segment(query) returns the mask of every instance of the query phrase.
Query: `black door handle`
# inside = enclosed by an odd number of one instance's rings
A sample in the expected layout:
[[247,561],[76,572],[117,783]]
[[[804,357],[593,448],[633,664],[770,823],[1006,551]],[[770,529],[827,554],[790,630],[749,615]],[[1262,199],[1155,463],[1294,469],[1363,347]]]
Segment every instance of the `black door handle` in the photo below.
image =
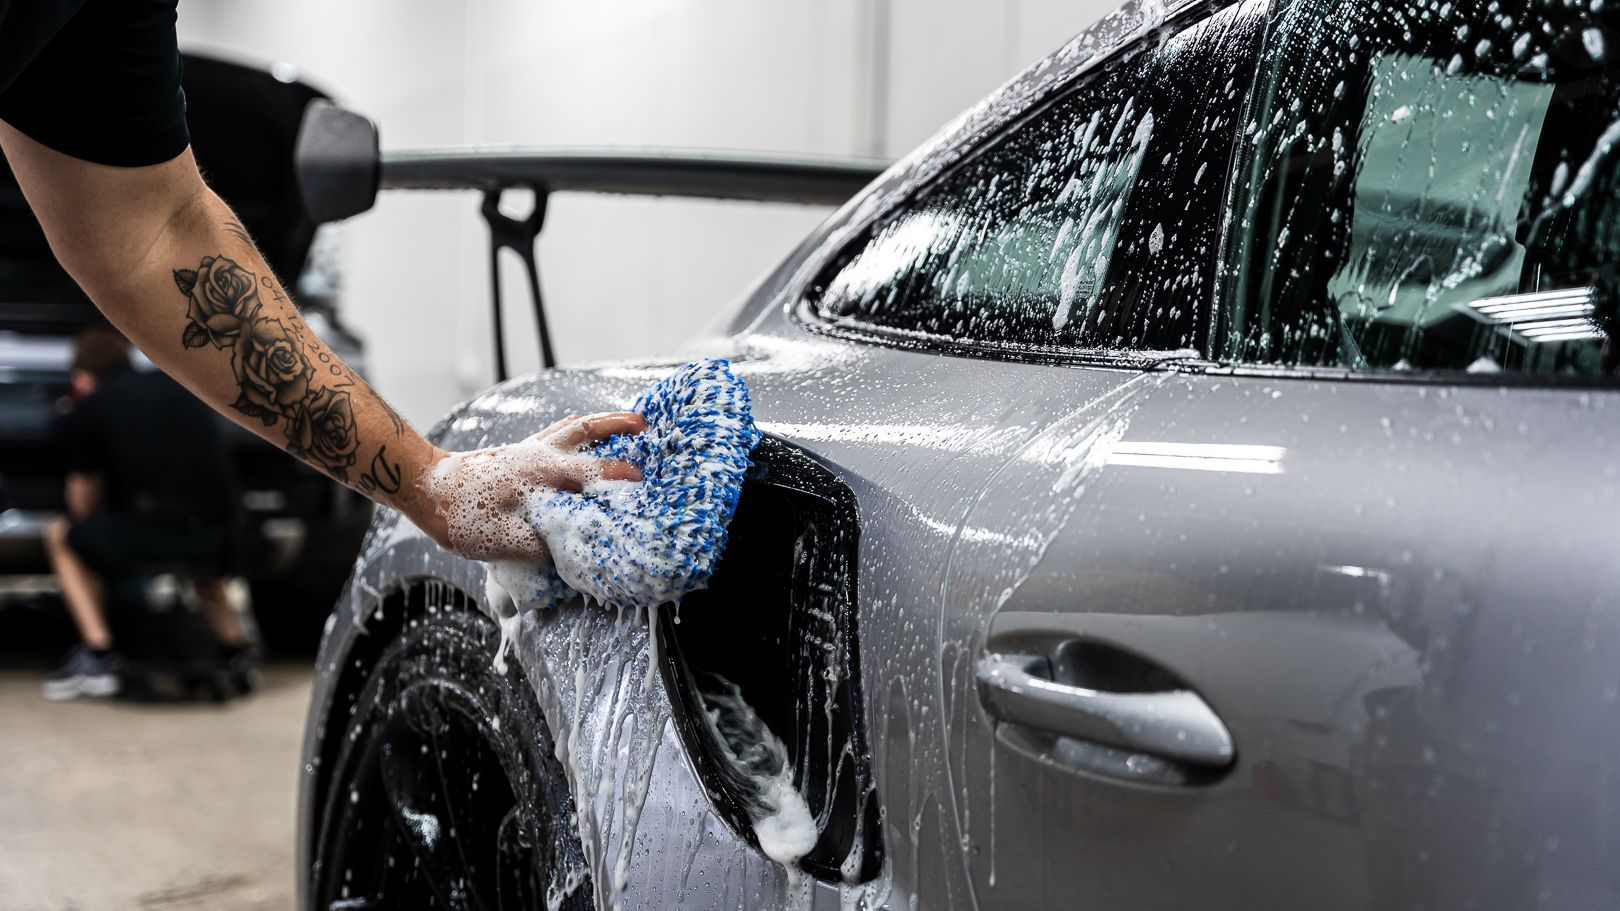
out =
[[1233,762],[1235,750],[1230,733],[1209,705],[1191,689],[1176,687],[1150,691],[1117,692],[1053,680],[1048,659],[1038,654],[990,654],[980,659],[975,672],[981,700],[989,715],[1010,724],[1159,757],[1184,764],[1205,767],[1225,767]]

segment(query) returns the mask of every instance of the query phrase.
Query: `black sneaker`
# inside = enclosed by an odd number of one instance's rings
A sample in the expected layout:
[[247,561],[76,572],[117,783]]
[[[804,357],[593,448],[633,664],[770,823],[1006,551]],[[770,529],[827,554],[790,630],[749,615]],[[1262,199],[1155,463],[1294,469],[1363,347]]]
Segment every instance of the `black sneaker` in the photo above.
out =
[[234,695],[247,696],[256,691],[261,685],[260,660],[256,650],[251,646],[223,646],[221,652],[221,656],[226,666],[228,679]]
[[46,676],[42,684],[42,694],[47,700],[58,701],[71,699],[82,696],[107,697],[116,695],[120,688],[120,679],[114,668],[110,655],[97,653],[85,646],[79,645],[70,650],[61,666]]

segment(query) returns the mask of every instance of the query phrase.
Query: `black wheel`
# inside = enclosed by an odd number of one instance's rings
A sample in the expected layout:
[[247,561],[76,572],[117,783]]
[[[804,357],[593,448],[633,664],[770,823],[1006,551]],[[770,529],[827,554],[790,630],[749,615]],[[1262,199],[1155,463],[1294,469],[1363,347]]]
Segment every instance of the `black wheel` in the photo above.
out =
[[314,909],[523,909],[560,906],[547,901],[568,893],[560,908],[590,908],[591,886],[572,824],[572,800],[534,695],[513,661],[507,674],[497,674],[490,665],[499,634],[491,621],[470,611],[440,610],[411,623],[377,660],[346,729],[328,734],[345,738],[320,812],[309,895]]

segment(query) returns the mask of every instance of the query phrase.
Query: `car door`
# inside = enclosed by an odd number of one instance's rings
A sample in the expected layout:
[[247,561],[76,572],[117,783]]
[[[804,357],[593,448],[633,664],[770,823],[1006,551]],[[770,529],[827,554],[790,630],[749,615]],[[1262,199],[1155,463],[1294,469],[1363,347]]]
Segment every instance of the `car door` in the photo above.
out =
[[[1431,8],[1295,0],[1275,6],[1246,111],[1207,363],[1189,363],[1106,415],[1058,419],[995,475],[965,519],[945,587],[944,610],[958,621],[950,768],[980,907],[1613,908],[1619,867],[1620,632],[1614,362],[1615,123],[1620,122],[1620,87],[1604,49],[1615,28],[1608,11],[1463,2]],[[979,693],[970,696],[962,667],[972,664]]]
[[[1263,5],[1190,4],[1166,20],[1132,7],[1103,28],[1118,49],[1052,84],[1031,104],[999,114],[1004,123],[981,141],[937,152],[952,163],[924,185],[887,203],[817,264],[792,319],[766,315],[741,339],[752,356],[737,363],[749,382],[762,430],[809,453],[852,490],[859,514],[859,656],[890,906],[974,907],[976,883],[991,870],[991,842],[979,839],[978,803],[992,785],[967,726],[985,730],[973,695],[975,654],[993,601],[962,608],[952,567],[982,546],[1005,549],[1056,532],[1074,500],[1055,497],[1023,502],[1032,522],[985,539],[961,520],[1027,458],[1067,471],[1083,466],[1051,441],[1110,439],[1120,421],[1167,380],[1164,364],[1193,355],[1207,321],[1221,206],[1247,75],[1258,43]],[[1094,33],[1074,45],[1089,53],[1099,40]]]

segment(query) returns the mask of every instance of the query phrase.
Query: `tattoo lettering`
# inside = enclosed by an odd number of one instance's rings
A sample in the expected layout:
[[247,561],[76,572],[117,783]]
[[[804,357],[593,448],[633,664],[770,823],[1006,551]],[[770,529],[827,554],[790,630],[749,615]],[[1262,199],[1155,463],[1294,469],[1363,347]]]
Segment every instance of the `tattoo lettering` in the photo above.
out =
[[250,236],[244,227],[238,221],[232,220],[228,220],[224,226],[227,231],[243,243],[251,246],[253,243]]
[[[322,345],[312,344],[279,319],[263,315],[257,276],[225,256],[205,256],[196,269],[174,269],[175,285],[188,300],[188,321],[182,336],[184,347],[229,350],[239,395],[231,407],[269,428],[283,422],[288,452],[324,469],[341,482],[349,483],[349,469],[355,465],[359,439],[350,393],[339,387],[353,384],[322,386],[315,381],[323,375],[342,376],[344,372]],[[372,462],[370,482],[380,490],[388,480],[398,489],[398,466],[390,467],[380,451]],[[263,284],[278,302],[284,299],[267,279]]]
[[402,471],[398,463],[389,461],[386,454],[386,445],[382,445],[373,457],[369,471],[361,475],[360,482],[362,488],[366,493],[379,492],[389,496],[396,493],[401,489]]
[[276,302],[285,303],[286,299],[278,289],[276,282],[268,275],[260,277],[260,283],[263,287],[272,297]]
[[[381,408],[392,424],[397,439],[403,439],[405,428],[405,423],[395,410],[362,380],[349,371],[324,351],[320,351],[317,356],[326,374],[335,379],[333,388],[341,389],[352,388],[357,386],[368,392]],[[263,292],[269,294],[273,300],[284,303],[287,299],[280,291],[276,282],[268,275],[259,278]]]

